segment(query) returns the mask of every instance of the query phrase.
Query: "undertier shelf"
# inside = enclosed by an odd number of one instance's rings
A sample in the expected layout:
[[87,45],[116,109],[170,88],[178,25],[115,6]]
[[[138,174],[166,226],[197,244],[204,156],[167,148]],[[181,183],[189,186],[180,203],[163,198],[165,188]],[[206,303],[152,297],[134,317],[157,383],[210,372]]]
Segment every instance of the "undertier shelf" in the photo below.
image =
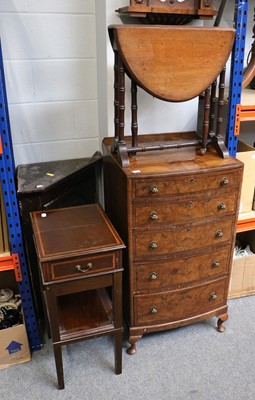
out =
[[100,334],[101,331],[105,332],[109,327],[109,333],[114,327],[112,316],[112,303],[105,289],[96,289],[58,297],[58,307],[60,331],[60,336],[61,340],[67,340],[85,336]]

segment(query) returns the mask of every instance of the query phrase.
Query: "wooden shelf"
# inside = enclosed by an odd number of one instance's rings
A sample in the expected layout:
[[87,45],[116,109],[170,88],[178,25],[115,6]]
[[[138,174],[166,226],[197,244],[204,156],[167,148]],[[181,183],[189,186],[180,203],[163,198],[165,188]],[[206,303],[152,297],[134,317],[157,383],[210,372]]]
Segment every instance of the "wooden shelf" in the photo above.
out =
[[[112,306],[111,301],[105,289],[99,289],[95,290],[91,290],[68,295],[58,297],[58,306],[60,330],[60,336],[62,341],[79,337],[89,336],[90,332],[91,334],[100,333],[103,329],[104,333],[108,327],[110,332],[114,328],[112,316]],[[94,307],[91,307],[92,303]]]
[[236,232],[238,233],[255,229],[255,211],[251,210],[251,211],[244,213],[240,213],[238,217],[237,227]]

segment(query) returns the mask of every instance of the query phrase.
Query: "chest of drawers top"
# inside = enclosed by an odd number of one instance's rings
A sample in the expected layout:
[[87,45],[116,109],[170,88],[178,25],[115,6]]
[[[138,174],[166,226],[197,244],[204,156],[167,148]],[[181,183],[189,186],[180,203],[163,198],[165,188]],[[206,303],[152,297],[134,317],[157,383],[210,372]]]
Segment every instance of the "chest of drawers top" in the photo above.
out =
[[[171,194],[170,190],[174,193],[186,193],[195,192],[199,190],[217,189],[220,187],[229,187],[238,188],[239,184],[237,180],[242,172],[243,164],[238,160],[230,156],[228,159],[219,157],[214,148],[208,145],[208,150],[205,156],[201,156],[198,150],[194,148],[188,149],[179,149],[139,153],[134,157],[129,158],[130,166],[123,168],[119,166],[125,176],[133,180],[139,179],[139,182],[135,192],[136,197],[145,196],[142,186],[142,179],[157,178],[159,182],[163,181],[162,186],[166,185],[165,181],[167,177],[175,182],[175,186],[171,186],[173,189],[167,188],[168,192],[164,192],[165,196]],[[103,141],[103,150],[106,157],[111,155],[113,160],[118,164],[117,158],[111,152],[111,146],[112,138],[105,138]],[[217,181],[217,173],[224,179],[224,172],[226,173],[231,171],[228,177],[228,183],[220,182]],[[199,174],[199,180],[196,178]]]

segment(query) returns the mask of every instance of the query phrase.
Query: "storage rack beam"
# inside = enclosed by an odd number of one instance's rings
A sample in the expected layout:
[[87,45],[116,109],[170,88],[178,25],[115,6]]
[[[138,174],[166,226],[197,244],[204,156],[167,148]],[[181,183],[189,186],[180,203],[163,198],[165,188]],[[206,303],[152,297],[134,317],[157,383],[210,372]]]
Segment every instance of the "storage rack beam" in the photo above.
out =
[[22,280],[18,283],[19,289],[27,332],[31,350],[39,350],[42,346],[39,335],[39,331],[31,292],[30,279],[27,266],[25,252],[22,235],[20,219],[16,194],[15,179],[15,169],[9,117],[4,72],[1,44],[0,45],[0,136],[2,148],[2,154],[0,154],[0,175],[7,222],[11,252],[15,254],[18,254],[22,276]]
[[14,270],[15,276],[15,278],[17,282],[21,282],[22,280],[22,274],[19,261],[19,257],[18,254],[11,254],[13,255],[5,256],[0,255],[0,272],[4,271],[13,270]]
[[235,136],[235,131],[234,133],[235,125],[236,107],[241,101],[242,84],[243,72],[244,59],[245,47],[245,42],[247,22],[248,8],[248,0],[235,0],[235,11],[234,26],[236,30],[236,37],[232,53],[231,66],[230,82],[229,103],[229,111],[227,127],[226,145],[228,149],[230,154],[235,157],[237,149],[238,136]]

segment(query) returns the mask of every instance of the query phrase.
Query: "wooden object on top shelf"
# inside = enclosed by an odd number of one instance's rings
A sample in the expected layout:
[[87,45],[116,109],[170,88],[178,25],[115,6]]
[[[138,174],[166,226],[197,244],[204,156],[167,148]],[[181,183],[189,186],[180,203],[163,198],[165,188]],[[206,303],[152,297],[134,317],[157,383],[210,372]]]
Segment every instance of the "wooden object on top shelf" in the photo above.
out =
[[218,13],[213,7],[213,0],[130,0],[130,6],[122,7],[116,10],[121,15],[127,15],[131,17],[138,17],[145,20],[147,23],[154,24],[184,24],[196,19],[211,19]]
[[[109,34],[115,57],[114,72],[114,105],[115,136],[111,151],[118,152],[122,167],[129,166],[129,157],[139,152],[201,145],[201,154],[205,154],[208,143],[213,143],[222,157],[228,157],[228,153],[221,135],[224,95],[225,66],[233,45],[236,30],[216,28],[187,26],[150,26],[128,25],[114,25],[109,27]],[[188,142],[168,143],[159,142],[154,146],[139,146],[138,142],[137,87],[139,86],[151,95],[161,100],[169,102],[185,102],[204,93],[204,113],[202,133],[198,133],[196,139]],[[132,119],[131,123],[132,143],[130,147],[126,145],[124,132],[125,122],[125,73],[131,80],[131,105]],[[216,111],[216,93],[217,83],[219,87],[219,95],[218,108]]]

